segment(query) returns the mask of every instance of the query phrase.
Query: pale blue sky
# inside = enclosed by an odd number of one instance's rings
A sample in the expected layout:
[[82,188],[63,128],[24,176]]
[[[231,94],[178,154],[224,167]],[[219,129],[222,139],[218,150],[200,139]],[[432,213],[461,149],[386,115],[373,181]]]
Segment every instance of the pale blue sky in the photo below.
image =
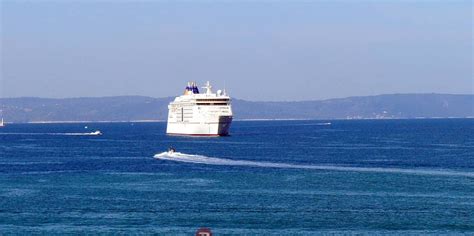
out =
[[249,100],[305,100],[390,93],[473,93],[473,6],[471,1],[228,1],[84,1],[1,1],[1,74],[3,97],[33,96],[50,97],[106,96],[121,95],[143,95],[156,97],[173,96],[181,93],[187,80],[193,80],[202,83],[208,79],[218,87],[226,86],[231,96]]

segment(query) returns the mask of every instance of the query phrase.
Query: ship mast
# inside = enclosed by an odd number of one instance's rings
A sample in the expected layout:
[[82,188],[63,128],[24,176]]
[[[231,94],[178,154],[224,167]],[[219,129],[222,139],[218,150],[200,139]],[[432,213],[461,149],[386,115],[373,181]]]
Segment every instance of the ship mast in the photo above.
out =
[[211,87],[209,80],[208,82],[207,80],[206,85],[207,86],[201,87],[207,89],[206,94],[208,95],[212,94],[212,89],[211,91],[212,87],[212,85]]

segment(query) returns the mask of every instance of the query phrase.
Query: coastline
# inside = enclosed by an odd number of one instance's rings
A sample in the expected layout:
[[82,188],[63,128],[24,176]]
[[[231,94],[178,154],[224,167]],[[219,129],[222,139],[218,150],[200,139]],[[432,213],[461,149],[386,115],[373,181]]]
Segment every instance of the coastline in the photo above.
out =
[[[430,120],[453,119],[474,119],[474,117],[416,117],[414,118],[344,118],[312,119],[295,118],[281,119],[235,119],[233,120],[239,122],[268,121],[339,121],[362,120]],[[41,121],[19,122],[5,122],[5,124],[70,124],[93,123],[166,123],[166,120],[131,120],[127,121],[125,120],[123,121]]]

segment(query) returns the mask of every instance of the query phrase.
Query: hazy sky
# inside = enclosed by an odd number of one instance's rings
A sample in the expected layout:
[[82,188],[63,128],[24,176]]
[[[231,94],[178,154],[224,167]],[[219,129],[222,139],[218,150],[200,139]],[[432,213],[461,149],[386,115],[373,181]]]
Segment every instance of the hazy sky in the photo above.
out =
[[1,1],[1,89],[3,97],[33,96],[50,97],[106,96],[121,95],[142,95],[161,97],[181,94],[187,81],[204,82],[208,79],[218,87],[226,86],[231,96],[251,100],[304,100],[390,93],[473,93],[473,5],[471,1],[304,1],[178,1],[96,1],[88,0],[66,1]]

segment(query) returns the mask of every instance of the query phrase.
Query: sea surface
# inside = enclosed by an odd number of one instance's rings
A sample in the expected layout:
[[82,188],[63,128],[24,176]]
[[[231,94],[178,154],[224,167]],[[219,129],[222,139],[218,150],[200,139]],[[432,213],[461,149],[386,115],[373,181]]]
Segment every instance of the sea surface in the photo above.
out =
[[[137,234],[192,235],[199,227],[208,227],[217,235],[228,234],[269,235],[356,234],[474,234],[474,119],[434,119],[424,120],[281,121],[237,121],[233,123],[230,137],[206,138],[165,136],[166,123],[94,123],[72,124],[11,124],[0,130],[0,234]],[[171,156],[163,153],[171,145],[179,152]],[[86,135],[96,130],[103,131],[103,136]]]

